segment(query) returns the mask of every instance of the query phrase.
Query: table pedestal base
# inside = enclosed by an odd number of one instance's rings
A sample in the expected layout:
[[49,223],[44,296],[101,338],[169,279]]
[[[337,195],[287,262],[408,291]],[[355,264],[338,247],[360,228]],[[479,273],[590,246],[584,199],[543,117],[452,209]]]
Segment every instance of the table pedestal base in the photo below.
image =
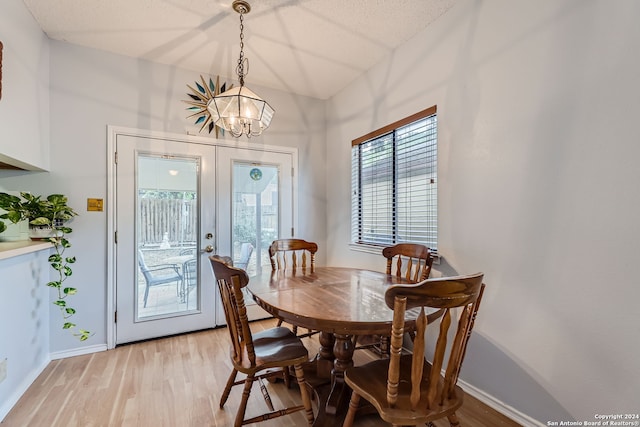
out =
[[315,396],[318,409],[313,427],[333,427],[341,425],[347,412],[351,393],[348,387],[344,382],[343,374],[345,369],[353,365],[353,344],[351,336],[321,332],[319,339],[321,347],[317,356],[304,367],[306,382]]

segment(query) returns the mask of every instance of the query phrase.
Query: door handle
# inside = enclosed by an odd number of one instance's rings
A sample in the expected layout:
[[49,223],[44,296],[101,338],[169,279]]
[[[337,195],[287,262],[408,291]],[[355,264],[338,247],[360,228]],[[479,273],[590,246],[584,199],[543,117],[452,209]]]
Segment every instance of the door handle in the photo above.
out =
[[203,250],[203,252],[205,252],[210,253],[214,251],[214,247],[211,245],[206,246]]

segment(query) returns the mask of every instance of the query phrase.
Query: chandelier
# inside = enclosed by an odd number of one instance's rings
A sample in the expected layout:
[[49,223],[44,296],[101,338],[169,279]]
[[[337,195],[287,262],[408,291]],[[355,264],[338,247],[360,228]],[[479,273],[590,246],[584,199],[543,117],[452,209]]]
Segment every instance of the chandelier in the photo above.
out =
[[235,0],[232,5],[233,9],[240,14],[240,53],[236,70],[240,86],[232,88],[214,97],[208,102],[207,107],[215,124],[229,132],[235,137],[239,137],[244,134],[248,137],[260,135],[269,125],[275,111],[269,104],[253,92],[244,86],[244,79],[248,74],[249,65],[248,59],[244,57],[244,46],[243,21],[244,14],[249,13],[251,9],[249,3],[243,0]]

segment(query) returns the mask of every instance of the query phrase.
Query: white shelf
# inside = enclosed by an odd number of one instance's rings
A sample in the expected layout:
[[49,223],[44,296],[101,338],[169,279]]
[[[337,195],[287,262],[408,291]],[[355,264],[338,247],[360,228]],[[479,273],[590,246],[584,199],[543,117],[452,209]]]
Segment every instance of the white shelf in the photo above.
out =
[[23,240],[25,241],[4,242],[0,242],[0,260],[14,257],[42,250],[46,250],[53,247],[51,243],[46,241],[39,241]]

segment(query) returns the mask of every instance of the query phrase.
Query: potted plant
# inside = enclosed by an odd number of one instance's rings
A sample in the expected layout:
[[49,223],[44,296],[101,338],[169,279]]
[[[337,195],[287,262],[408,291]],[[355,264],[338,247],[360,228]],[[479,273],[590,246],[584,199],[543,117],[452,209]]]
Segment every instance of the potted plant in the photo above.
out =
[[[67,198],[60,194],[53,194],[44,199],[40,196],[36,196],[26,192],[21,192],[20,197],[5,193],[0,193],[0,208],[6,211],[4,214],[0,215],[0,220],[5,219],[15,224],[23,220],[27,220],[29,224],[30,236],[34,240],[38,239],[42,240],[53,237],[54,228],[59,228],[67,221],[78,214],[71,207],[67,205]],[[4,222],[0,229],[6,228]]]
[[6,227],[2,220],[7,220],[15,224],[24,220],[28,220],[32,239],[47,240],[52,243],[55,253],[51,254],[48,259],[51,266],[56,272],[55,280],[49,281],[47,286],[57,289],[57,296],[53,302],[61,311],[63,319],[63,329],[70,329],[74,335],[82,341],[87,340],[92,334],[88,331],[80,328],[76,332],[77,325],[68,319],[76,313],[75,309],[67,304],[67,297],[76,294],[77,288],[64,286],[64,282],[73,274],[70,264],[74,264],[77,258],[64,255],[66,250],[72,246],[65,236],[73,231],[64,224],[78,214],[67,204],[67,197],[60,194],[52,194],[43,199],[42,196],[35,196],[25,192],[21,192],[20,197],[0,192],[0,208],[7,211],[0,216],[0,234]]

